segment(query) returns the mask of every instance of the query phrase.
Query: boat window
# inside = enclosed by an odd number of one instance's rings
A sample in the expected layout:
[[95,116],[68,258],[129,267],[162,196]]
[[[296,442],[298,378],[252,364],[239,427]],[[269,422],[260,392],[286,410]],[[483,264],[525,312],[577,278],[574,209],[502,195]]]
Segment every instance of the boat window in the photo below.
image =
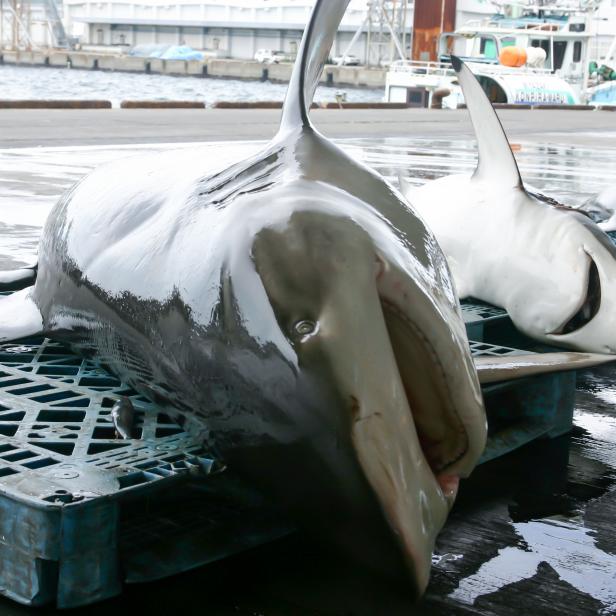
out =
[[541,47],[545,53],[548,64],[550,60],[550,41],[543,39],[532,39],[530,43],[530,47]]
[[[563,63],[567,46],[567,41],[554,41],[553,44],[554,55],[553,62],[554,71],[562,68]],[[546,53],[548,63],[552,62],[551,53],[550,55],[551,50],[550,41],[546,39],[531,39],[531,47],[542,47]]]
[[548,60],[550,56],[550,45],[549,40],[543,39],[532,39],[531,42],[531,46],[534,47],[542,48],[546,53]]
[[582,42],[577,40],[574,44],[573,58],[573,62],[579,62],[581,61],[582,51]]
[[416,88],[410,87],[407,90],[407,105],[410,107],[427,107],[429,100],[428,93],[425,88],[419,87]]
[[480,52],[484,57],[492,59],[497,59],[497,50],[495,40],[490,38],[481,37]]
[[554,52],[553,67],[556,71],[562,67],[567,46],[567,41],[554,41]]
[[[583,23],[573,23],[569,25],[569,31],[572,32],[585,32],[586,30],[586,25]],[[616,6],[616,4],[613,5]]]

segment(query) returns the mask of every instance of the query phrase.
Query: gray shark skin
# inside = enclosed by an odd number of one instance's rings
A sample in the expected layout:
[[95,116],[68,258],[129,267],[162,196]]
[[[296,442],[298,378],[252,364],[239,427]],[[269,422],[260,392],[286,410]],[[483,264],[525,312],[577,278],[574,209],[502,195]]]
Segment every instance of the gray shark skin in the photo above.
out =
[[447,257],[460,298],[475,297],[506,309],[517,328],[529,336],[551,345],[599,354],[616,354],[616,248],[608,236],[589,216],[524,187],[516,162],[498,117],[474,75],[462,61],[453,56],[453,63],[463,90],[478,141],[479,161],[474,175],[453,175],[430,182],[415,190],[401,177],[402,191],[434,232]]
[[459,478],[469,475],[485,446],[486,424],[481,394],[447,263],[432,233],[397,192],[379,176],[346,155],[313,128],[307,114],[324,63],[348,0],[321,0],[316,3],[289,86],[280,131],[259,155],[236,163],[204,161],[189,150],[123,160],[101,167],[72,188],[53,209],[41,236],[37,283],[0,301],[0,335],[4,340],[37,332],[68,341],[84,353],[95,353],[115,374],[193,429],[204,430],[204,438],[226,464],[289,509],[300,523],[346,549],[350,554],[421,593],[427,584],[434,541],[454,500]]

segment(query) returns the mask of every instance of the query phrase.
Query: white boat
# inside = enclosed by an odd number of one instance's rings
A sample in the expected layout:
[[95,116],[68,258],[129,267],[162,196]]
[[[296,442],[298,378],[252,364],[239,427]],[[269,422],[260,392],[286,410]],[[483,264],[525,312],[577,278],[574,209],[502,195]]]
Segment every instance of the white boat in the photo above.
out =
[[[562,8],[560,1],[550,6],[504,6],[505,11],[485,20],[468,22],[454,32],[441,34],[438,43],[438,62],[400,61],[393,63],[387,74],[385,100],[391,102],[405,102],[412,106],[441,106],[454,108],[463,103],[463,97],[449,60],[452,53],[462,58],[477,76],[493,103],[536,105],[540,104],[573,105],[586,102],[589,62],[590,20],[594,10],[581,0],[579,6]],[[503,65],[504,56],[513,54],[518,49],[521,57],[528,59],[520,66]]]
[[591,75],[590,80],[589,87],[586,92],[587,102],[592,105],[599,106],[616,106],[616,35],[601,65],[595,63],[596,69]]
[[609,81],[589,88],[587,92],[588,104],[596,106],[609,106],[611,107],[616,106],[616,81]]

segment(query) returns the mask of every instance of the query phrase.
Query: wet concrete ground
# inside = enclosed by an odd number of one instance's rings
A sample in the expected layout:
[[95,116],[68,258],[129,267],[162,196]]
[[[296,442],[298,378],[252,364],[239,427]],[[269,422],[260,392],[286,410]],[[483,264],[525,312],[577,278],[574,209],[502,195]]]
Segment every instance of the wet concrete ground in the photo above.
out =
[[[118,610],[155,613],[300,615],[317,614],[368,614],[485,615],[506,616],[523,613],[535,616],[616,614],[616,436],[616,368],[607,366],[580,375],[573,433],[555,440],[538,442],[478,469],[463,485],[457,504],[437,544],[431,583],[424,601],[414,606],[403,592],[325,551],[311,539],[297,535],[175,578],[148,585],[129,587],[124,596],[88,609],[87,614],[108,614]],[[165,146],[106,147],[0,150],[0,268],[10,267],[34,259],[37,239],[48,211],[59,193],[91,168],[115,157]],[[616,150],[603,140],[587,140],[579,146],[553,141],[549,144],[520,140],[517,155],[526,181],[574,205],[615,179]],[[400,171],[419,181],[474,167],[474,143],[466,139],[395,139],[349,139],[339,142],[348,151],[394,180]],[[225,146],[218,144],[200,146],[204,162],[215,153],[217,158],[243,156],[257,149],[258,143],[237,143]],[[34,611],[0,598],[1,614],[26,614]]]
[[[250,109],[242,110],[209,109],[203,110],[185,109],[37,110],[7,110],[0,112],[0,147],[56,146],[211,141],[235,141],[249,139],[270,139],[278,130],[281,110]],[[329,110],[317,109],[310,114],[316,125],[326,136],[333,138],[352,138],[359,135],[369,138],[429,138],[472,137],[472,130],[466,110],[435,110],[417,109],[389,110]],[[609,147],[616,143],[616,112],[563,110],[500,110],[499,115],[510,137],[540,143],[556,142],[571,145],[597,144]]]

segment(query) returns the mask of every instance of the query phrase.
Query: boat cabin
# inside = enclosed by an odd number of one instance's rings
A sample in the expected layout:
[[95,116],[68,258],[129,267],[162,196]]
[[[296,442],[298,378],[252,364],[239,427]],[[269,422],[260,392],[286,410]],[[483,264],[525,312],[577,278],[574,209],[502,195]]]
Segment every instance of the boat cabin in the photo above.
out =
[[428,106],[434,104],[434,92],[439,92],[439,103],[445,90],[450,90],[450,96],[443,99],[445,106],[454,107],[463,102],[450,62],[450,55],[454,54],[464,59],[476,75],[493,103],[512,104],[546,104],[569,105],[579,103],[588,80],[588,63],[590,34],[587,25],[587,15],[564,11],[555,14],[541,11],[515,18],[497,15],[487,20],[469,22],[452,32],[441,33],[438,43],[438,62],[395,62],[387,76],[386,100],[393,102],[406,102],[411,106]]

